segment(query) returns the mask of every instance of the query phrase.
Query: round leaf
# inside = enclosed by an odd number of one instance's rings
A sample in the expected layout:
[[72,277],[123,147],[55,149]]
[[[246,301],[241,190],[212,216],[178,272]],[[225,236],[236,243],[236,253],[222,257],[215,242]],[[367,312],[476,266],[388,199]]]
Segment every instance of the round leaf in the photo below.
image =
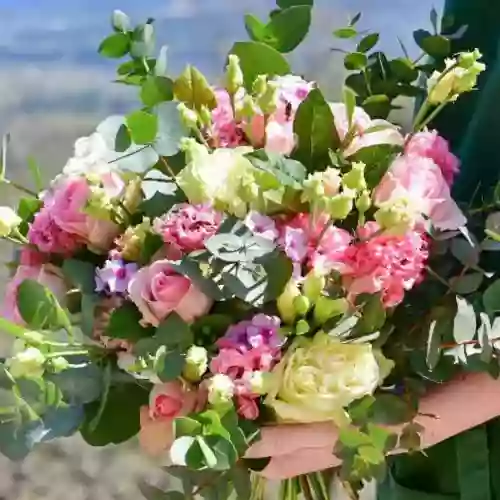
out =
[[366,36],[358,43],[357,47],[357,51],[360,52],[365,53],[369,51],[378,43],[380,36],[378,33],[373,33]]
[[266,27],[266,31],[271,33],[273,38],[272,46],[280,52],[285,53],[290,52],[296,48],[304,39],[308,33],[311,22],[311,7],[301,5],[288,8],[277,13]]
[[365,68],[367,64],[368,60],[366,55],[360,52],[355,52],[347,55],[344,59],[344,65],[346,69],[351,70],[359,70]]
[[357,36],[357,32],[355,28],[351,27],[347,27],[345,28],[341,28],[334,31],[332,34],[338,38],[345,39],[353,38],[353,37]]
[[127,115],[126,122],[133,140],[137,144],[147,144],[153,142],[156,137],[158,129],[158,121],[156,116],[140,110]]
[[98,50],[101,55],[105,57],[112,58],[121,58],[129,52],[130,46],[130,41],[128,36],[124,33],[116,33],[111,35],[102,41],[100,45]]
[[454,322],[453,333],[454,338],[457,343],[461,343],[470,341],[475,337],[477,324],[475,311],[473,306],[467,301],[461,297],[457,297],[457,311]]
[[251,41],[249,42],[239,42],[235,43],[229,53],[239,56],[240,63],[244,76],[245,86],[250,89],[257,76],[265,74],[271,76],[280,76],[288,74],[291,70],[288,62],[277,50],[263,43]]
[[500,280],[498,280],[488,287],[483,296],[483,303],[485,308],[488,313],[492,313],[500,311]]
[[142,85],[140,97],[145,106],[151,107],[156,105],[161,102],[173,100],[173,82],[169,78],[157,76],[148,76]]

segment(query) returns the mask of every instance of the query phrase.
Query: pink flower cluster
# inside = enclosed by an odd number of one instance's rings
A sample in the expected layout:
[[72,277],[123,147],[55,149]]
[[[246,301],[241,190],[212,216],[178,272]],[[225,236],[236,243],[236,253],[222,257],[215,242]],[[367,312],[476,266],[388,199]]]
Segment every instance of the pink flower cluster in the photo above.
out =
[[176,255],[180,256],[185,253],[203,249],[205,241],[217,232],[222,220],[222,214],[216,211],[208,205],[192,205],[188,203],[175,206],[169,213],[162,217],[155,220],[154,225],[155,230],[171,248],[171,255]]
[[[87,214],[85,210],[91,195],[91,189],[86,177],[68,177],[56,184],[51,192],[46,196],[42,209],[37,213],[28,233],[28,240],[43,252],[69,255],[79,248],[86,244],[98,251],[108,251],[119,231],[118,226],[109,220],[98,219]],[[123,181],[116,175],[110,173],[103,181],[104,188],[116,192],[117,187],[120,183],[123,187]]]
[[[277,86],[277,110],[265,121],[263,114],[258,112],[250,122],[237,120],[232,109],[230,97],[225,89],[216,89],[217,106],[212,113],[212,124],[211,137],[215,147],[227,147],[231,148],[241,145],[251,144],[256,147],[264,147],[269,151],[285,154],[289,154],[293,150],[295,143],[293,131],[293,121],[296,110],[300,104],[314,87],[314,83],[308,82],[299,77],[293,75],[289,75],[277,78],[272,82]],[[242,95],[236,95],[237,104],[241,100]]]
[[388,308],[396,306],[403,300],[405,291],[409,290],[422,279],[425,266],[428,256],[428,243],[424,232],[416,230],[407,232],[404,236],[396,236],[385,233],[379,233],[379,226],[374,222],[370,222],[358,231],[360,241],[351,245],[346,251],[344,261],[338,268],[342,275],[344,285],[352,299],[361,294],[375,294],[380,293],[384,306]]
[[230,327],[225,336],[217,342],[219,353],[212,361],[210,365],[211,372],[215,374],[224,374],[230,377],[235,383],[235,395],[238,412],[246,419],[255,420],[259,415],[259,408],[257,404],[260,395],[253,392],[250,381],[253,373],[258,372],[269,372],[280,359],[280,348],[283,342],[279,335],[280,318],[259,314],[248,321],[243,321]]
[[452,186],[455,178],[459,171],[460,160],[449,150],[449,143],[435,131],[425,131],[414,134],[405,147],[405,154],[418,156],[431,159],[441,170],[443,176],[448,186]]

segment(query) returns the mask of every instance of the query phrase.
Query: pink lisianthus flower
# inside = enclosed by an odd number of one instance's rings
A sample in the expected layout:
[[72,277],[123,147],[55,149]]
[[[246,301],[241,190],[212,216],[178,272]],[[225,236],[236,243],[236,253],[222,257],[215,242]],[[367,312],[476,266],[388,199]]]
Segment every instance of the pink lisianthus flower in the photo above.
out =
[[327,217],[318,217],[314,224],[310,219],[313,215],[306,213],[301,213],[287,221],[283,221],[279,224],[280,236],[279,243],[289,258],[296,264],[305,264],[322,272],[326,272],[337,266],[345,257],[345,253],[352,240],[351,235],[346,231],[333,225],[328,228],[322,235],[323,230],[328,221]]
[[[386,144],[390,144],[400,146],[404,145],[404,139],[396,127],[388,121],[380,119],[372,119],[361,107],[355,107],[352,119],[352,126],[356,133],[350,143],[343,152],[346,157],[351,156],[361,149],[371,146]],[[349,122],[345,104],[341,103],[331,103],[330,105],[334,118],[334,122],[340,141],[344,141],[349,131]],[[368,130],[374,127],[381,128],[373,133]]]
[[139,270],[131,280],[128,289],[130,298],[136,305],[142,314],[144,323],[156,326],[172,312],[176,312],[185,322],[190,323],[208,312],[212,304],[212,300],[208,297],[192,283],[190,279],[176,272],[168,260],[157,260],[150,265]]
[[142,448],[149,455],[155,457],[159,456],[169,449],[174,440],[174,434],[173,423],[175,418],[186,415],[200,408],[200,403],[199,394],[194,390],[185,386],[178,381],[155,385],[150,394],[150,400],[149,407],[146,406],[141,409],[140,420],[141,428],[139,434],[139,441]]
[[422,215],[429,218],[434,227],[440,230],[455,230],[466,224],[466,218],[451,196],[449,187],[438,165],[429,158],[412,155],[401,155],[395,160],[374,191],[374,204],[380,206],[385,203],[391,203],[403,199],[411,208],[415,216],[415,222],[421,221]]
[[7,284],[3,304],[2,316],[7,319],[17,324],[24,325],[25,323],[21,316],[17,306],[17,291],[22,282],[26,280],[33,280],[46,287],[52,292],[59,301],[63,300],[68,289],[60,269],[50,264],[44,264],[42,265],[19,265],[14,276]]
[[419,132],[413,135],[405,147],[405,154],[419,156],[429,158],[435,162],[439,167],[446,182],[451,187],[456,176],[459,172],[460,160],[450,151],[448,141],[441,137],[436,130],[428,131]]
[[360,294],[375,294],[380,293],[384,306],[388,308],[396,306],[403,300],[405,292],[421,281],[429,253],[427,240],[423,231],[412,230],[401,236],[384,233],[379,233],[379,226],[374,222],[370,222],[358,231],[361,241],[350,246],[346,253],[346,258],[337,269],[342,275],[343,283],[352,301]]
[[230,148],[234,148],[238,146],[247,144],[241,123],[236,122],[234,115],[229,94],[225,89],[218,88],[214,90],[218,106],[212,112],[212,124],[211,137],[214,143],[214,147]]
[[70,256],[77,250],[85,245],[85,241],[79,236],[64,231],[55,221],[49,208],[43,207],[35,216],[27,235],[28,241],[39,249],[42,253],[49,253],[62,254],[66,256]]
[[[108,251],[114,240],[119,234],[119,226],[110,220],[97,218],[86,213],[85,209],[91,197],[91,189],[86,177],[70,177],[57,184],[47,200],[46,203],[56,224],[64,231],[82,238],[90,247],[102,251]],[[104,190],[110,197],[114,197],[121,192],[118,175],[110,174],[102,177],[102,186]]]
[[222,219],[222,214],[216,211],[208,205],[192,205],[186,203],[175,207],[166,215],[155,220],[154,224],[154,228],[157,233],[161,235],[165,243],[172,246],[174,250],[182,254],[204,249],[204,244],[207,239],[216,234],[220,226]]
[[310,91],[314,89],[315,85],[315,82],[309,82],[296,75],[276,76],[272,81],[278,86],[278,98],[282,106],[289,106],[294,114],[299,106],[307,97]]
[[270,217],[261,214],[255,211],[250,211],[245,220],[245,224],[254,234],[274,242],[278,238],[279,234],[275,221]]

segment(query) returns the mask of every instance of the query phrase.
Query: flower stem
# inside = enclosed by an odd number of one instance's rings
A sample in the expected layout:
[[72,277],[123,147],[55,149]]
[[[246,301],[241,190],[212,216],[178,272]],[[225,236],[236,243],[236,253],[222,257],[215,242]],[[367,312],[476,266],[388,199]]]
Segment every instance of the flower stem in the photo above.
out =
[[47,354],[44,356],[48,359],[58,357],[72,356],[79,355],[88,355],[90,350],[86,349],[82,349],[83,350],[53,352]]
[[422,122],[419,126],[417,130],[417,131],[421,130],[428,124],[433,120],[435,119],[437,115],[441,112],[448,103],[448,101],[444,101],[444,102],[438,105]]
[[0,317],[0,330],[16,338],[21,339],[25,339],[25,335],[27,331],[24,327],[18,325],[4,318]]

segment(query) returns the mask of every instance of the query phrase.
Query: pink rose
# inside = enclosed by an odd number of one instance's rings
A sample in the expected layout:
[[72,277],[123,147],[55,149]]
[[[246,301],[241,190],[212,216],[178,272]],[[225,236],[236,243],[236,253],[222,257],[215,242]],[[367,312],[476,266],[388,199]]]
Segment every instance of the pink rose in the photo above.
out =
[[[402,136],[394,125],[384,120],[378,119],[372,119],[361,107],[355,107],[352,119],[352,126],[355,130],[356,134],[344,151],[344,156],[348,157],[354,154],[361,149],[368,147],[382,144],[403,145],[404,141]],[[334,121],[338,136],[342,142],[349,131],[349,123],[345,104],[341,103],[331,103],[330,106],[334,117]],[[374,127],[383,127],[383,129],[370,133],[369,129]]]
[[459,171],[459,159],[449,150],[449,143],[435,131],[425,131],[414,134],[404,149],[407,155],[413,155],[425,157],[432,159],[439,167],[448,186],[452,186],[455,178]]
[[212,300],[191,283],[190,279],[176,272],[168,260],[157,260],[150,265],[139,270],[130,283],[128,291],[131,299],[142,313],[144,323],[156,326],[172,312],[176,312],[183,320],[189,323],[208,312],[212,304]]
[[162,217],[155,220],[154,225],[155,231],[162,236],[164,242],[170,245],[181,254],[204,249],[204,244],[207,239],[216,234],[222,221],[222,215],[207,205],[191,205],[187,203],[175,206],[169,213]]
[[25,323],[20,314],[17,305],[17,291],[20,284],[26,280],[32,280],[37,282],[51,290],[59,301],[63,300],[67,291],[67,287],[60,269],[50,264],[45,264],[38,266],[20,265],[17,269],[15,275],[7,284],[3,304],[2,316],[11,321],[24,326]]
[[146,453],[152,456],[158,456],[169,449],[174,440],[173,425],[175,418],[186,415],[200,408],[204,405],[200,400],[198,393],[194,390],[184,387],[181,382],[176,381],[155,385],[151,393],[149,407],[145,407],[141,408],[140,422],[141,428],[139,435],[140,444]]
[[[114,240],[119,235],[119,228],[113,221],[98,218],[91,216],[85,212],[86,207],[91,195],[91,189],[85,177],[72,177],[58,184],[46,203],[55,222],[64,232],[78,236],[87,242],[89,246],[99,251],[108,251]],[[111,197],[120,192],[120,186],[115,175],[107,174],[102,178],[102,187]]]
[[379,206],[384,203],[402,198],[409,200],[418,217],[421,213],[430,219],[434,227],[440,230],[455,230],[465,225],[467,220],[451,196],[449,187],[438,165],[428,158],[412,155],[402,155],[397,158],[374,191],[374,203]]

